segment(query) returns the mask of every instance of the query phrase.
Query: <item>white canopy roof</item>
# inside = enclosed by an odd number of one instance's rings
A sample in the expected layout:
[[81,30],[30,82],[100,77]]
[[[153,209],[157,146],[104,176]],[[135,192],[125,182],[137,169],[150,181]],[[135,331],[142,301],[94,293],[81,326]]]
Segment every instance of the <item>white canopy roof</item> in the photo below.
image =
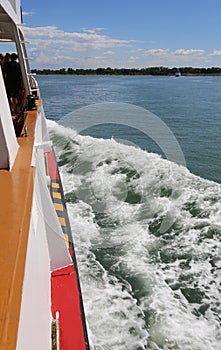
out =
[[20,1],[18,0],[0,0],[0,41],[15,41],[14,31],[13,28],[14,28],[13,24],[16,25],[20,25],[22,22],[21,14]]

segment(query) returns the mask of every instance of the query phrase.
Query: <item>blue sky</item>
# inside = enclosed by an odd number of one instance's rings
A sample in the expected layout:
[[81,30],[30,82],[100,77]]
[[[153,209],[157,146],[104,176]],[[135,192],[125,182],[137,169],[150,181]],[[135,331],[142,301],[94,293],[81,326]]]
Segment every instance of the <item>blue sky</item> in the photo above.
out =
[[26,26],[24,30],[26,38],[29,42],[28,49],[32,68],[60,68],[64,67],[81,68],[114,67],[131,67],[166,66],[170,67],[189,66],[202,67],[221,66],[221,0],[215,0],[92,0],[64,0],[60,1],[44,0],[22,0],[23,19]]

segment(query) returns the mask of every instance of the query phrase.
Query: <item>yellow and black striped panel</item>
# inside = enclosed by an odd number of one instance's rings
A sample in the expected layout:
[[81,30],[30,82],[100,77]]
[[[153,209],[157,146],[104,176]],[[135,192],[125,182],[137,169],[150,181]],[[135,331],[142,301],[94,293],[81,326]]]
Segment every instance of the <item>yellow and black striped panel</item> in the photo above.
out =
[[63,192],[61,186],[61,184],[59,180],[52,180],[51,183],[51,194],[54,206],[57,213],[60,224],[65,238],[66,243],[68,248],[70,248],[70,242],[71,234],[69,226],[69,223],[67,215],[67,211],[66,207],[64,203]]

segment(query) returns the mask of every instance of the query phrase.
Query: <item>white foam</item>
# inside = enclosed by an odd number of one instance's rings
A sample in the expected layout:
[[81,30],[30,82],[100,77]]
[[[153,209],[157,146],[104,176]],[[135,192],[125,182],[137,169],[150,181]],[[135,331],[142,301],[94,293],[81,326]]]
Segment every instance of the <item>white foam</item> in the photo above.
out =
[[93,215],[90,211],[88,206],[81,202],[77,205],[69,205],[68,210],[70,214],[71,224],[73,228],[75,247],[83,290],[82,291],[88,323],[90,339],[90,343],[94,345],[96,349],[125,349],[125,344],[130,344],[131,349],[144,349],[144,345],[148,336],[142,316],[142,311],[134,300],[131,295],[115,277],[108,274],[95,258],[94,254],[90,252],[91,242],[99,236],[98,228],[93,221]]
[[[220,257],[221,245],[218,233],[221,227],[221,206],[220,185],[193,175],[185,168],[163,159],[158,155],[148,153],[130,146],[119,144],[113,140],[96,139],[86,136],[76,135],[73,131],[54,125],[51,130],[61,138],[57,143],[56,150],[61,159],[66,156],[61,172],[65,192],[75,192],[76,202],[68,205],[81,279],[85,308],[90,330],[90,337],[95,349],[129,350],[144,349],[220,350],[221,335],[218,322],[220,309],[220,276],[216,267],[220,266]],[[203,294],[200,302],[189,302],[181,290],[183,288],[200,290]],[[107,251],[108,248],[113,254],[109,268],[105,269],[106,256],[102,256],[104,266],[94,252],[98,251]],[[138,195],[140,200],[133,204],[126,200],[130,190]],[[210,304],[204,315],[196,312],[202,304]],[[147,311],[151,315],[146,326],[144,316]],[[104,221],[104,227],[99,226],[99,214]],[[161,231],[156,232],[153,228],[161,223]],[[67,142],[71,143],[68,151],[63,149]],[[179,283],[181,287],[171,288]]]

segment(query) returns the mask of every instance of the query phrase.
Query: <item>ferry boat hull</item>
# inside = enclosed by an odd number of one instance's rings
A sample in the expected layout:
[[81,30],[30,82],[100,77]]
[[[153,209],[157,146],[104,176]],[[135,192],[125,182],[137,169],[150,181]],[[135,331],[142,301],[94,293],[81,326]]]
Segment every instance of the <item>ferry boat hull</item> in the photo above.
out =
[[[13,121],[6,93],[2,71],[0,68],[0,189],[2,196],[0,207],[1,238],[0,251],[1,268],[0,291],[0,349],[9,350],[49,350],[53,349],[70,350],[89,349],[87,330],[76,259],[69,220],[60,176],[52,144],[49,137],[39,89],[37,83],[31,75],[22,29],[20,6],[20,0],[0,0],[0,40],[6,42],[11,41],[16,44],[22,75],[24,94],[20,112],[22,123],[21,131],[16,135],[15,130],[16,120]],[[36,102],[32,106],[27,102],[30,95]]]

